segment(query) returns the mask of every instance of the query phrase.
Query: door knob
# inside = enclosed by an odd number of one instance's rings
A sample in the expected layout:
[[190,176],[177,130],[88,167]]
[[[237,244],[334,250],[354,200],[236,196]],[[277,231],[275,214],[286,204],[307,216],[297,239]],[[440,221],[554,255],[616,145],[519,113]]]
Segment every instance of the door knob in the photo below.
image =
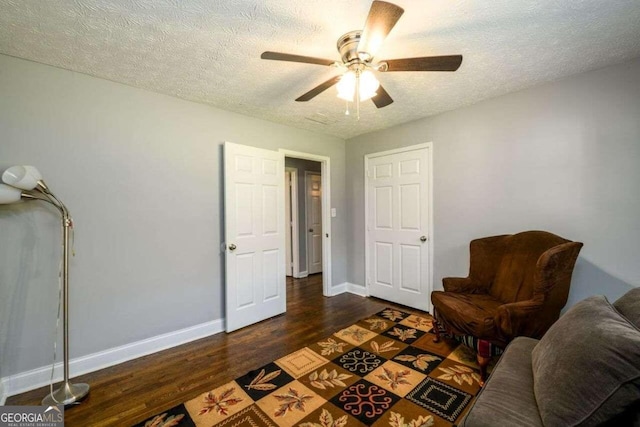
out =
[[232,251],[233,251],[237,248],[235,244],[230,244],[229,246],[229,250]]
[[427,241],[427,237],[425,236],[421,236],[420,239],[421,242],[425,242]]
[[311,233],[314,231],[313,228],[310,228],[308,231]]

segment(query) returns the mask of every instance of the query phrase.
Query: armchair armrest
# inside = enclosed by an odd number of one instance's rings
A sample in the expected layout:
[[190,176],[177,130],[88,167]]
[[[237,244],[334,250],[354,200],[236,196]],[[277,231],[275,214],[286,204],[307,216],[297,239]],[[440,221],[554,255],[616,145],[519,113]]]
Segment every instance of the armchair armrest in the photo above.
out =
[[443,281],[443,287],[446,292],[463,293],[476,294],[480,293],[484,293],[484,287],[475,282],[469,277],[462,278],[456,277],[446,277],[442,279]]
[[510,341],[517,336],[528,336],[534,338],[540,338],[547,328],[549,323],[544,319],[540,319],[543,309],[544,300],[539,298],[504,304],[498,307],[495,322],[501,334],[506,341]]
[[535,277],[534,294],[541,294],[546,295],[546,299],[560,311],[567,301],[573,270],[580,251],[583,245],[581,242],[566,242],[566,243],[558,245],[548,250],[541,255],[537,263]]

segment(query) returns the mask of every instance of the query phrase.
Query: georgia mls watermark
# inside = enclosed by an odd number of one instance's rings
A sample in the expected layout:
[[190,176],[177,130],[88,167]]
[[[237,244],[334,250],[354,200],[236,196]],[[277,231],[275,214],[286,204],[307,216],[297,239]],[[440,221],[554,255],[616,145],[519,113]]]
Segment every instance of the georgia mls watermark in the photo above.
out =
[[62,404],[58,406],[0,406],[0,427],[64,427],[64,408]]

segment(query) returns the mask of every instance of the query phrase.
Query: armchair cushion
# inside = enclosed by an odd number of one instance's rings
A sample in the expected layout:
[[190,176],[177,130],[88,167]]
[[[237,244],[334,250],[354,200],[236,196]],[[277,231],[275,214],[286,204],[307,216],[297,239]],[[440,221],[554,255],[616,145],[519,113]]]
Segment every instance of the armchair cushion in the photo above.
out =
[[532,351],[532,364],[535,396],[544,426],[591,426],[600,425],[627,411],[640,400],[640,330],[614,309],[604,296],[594,296],[579,302],[553,325]]
[[496,332],[496,326],[494,318],[498,308],[502,303],[489,295],[477,294],[464,294],[451,292],[433,291],[431,295],[432,301],[437,310],[437,317],[446,319],[446,326],[456,334],[463,335],[471,335],[483,339],[494,339]]

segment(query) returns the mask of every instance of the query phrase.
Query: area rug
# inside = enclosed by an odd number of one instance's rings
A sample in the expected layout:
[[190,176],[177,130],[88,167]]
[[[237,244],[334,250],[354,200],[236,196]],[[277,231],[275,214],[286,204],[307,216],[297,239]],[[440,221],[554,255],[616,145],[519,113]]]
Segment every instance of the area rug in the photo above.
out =
[[433,318],[427,314],[420,316],[389,308],[321,340],[212,390],[139,424],[146,427],[193,426],[241,427],[290,426],[315,427],[372,426],[410,427],[447,426],[455,425],[465,414],[479,390],[480,374],[472,352],[454,341],[433,342]]

